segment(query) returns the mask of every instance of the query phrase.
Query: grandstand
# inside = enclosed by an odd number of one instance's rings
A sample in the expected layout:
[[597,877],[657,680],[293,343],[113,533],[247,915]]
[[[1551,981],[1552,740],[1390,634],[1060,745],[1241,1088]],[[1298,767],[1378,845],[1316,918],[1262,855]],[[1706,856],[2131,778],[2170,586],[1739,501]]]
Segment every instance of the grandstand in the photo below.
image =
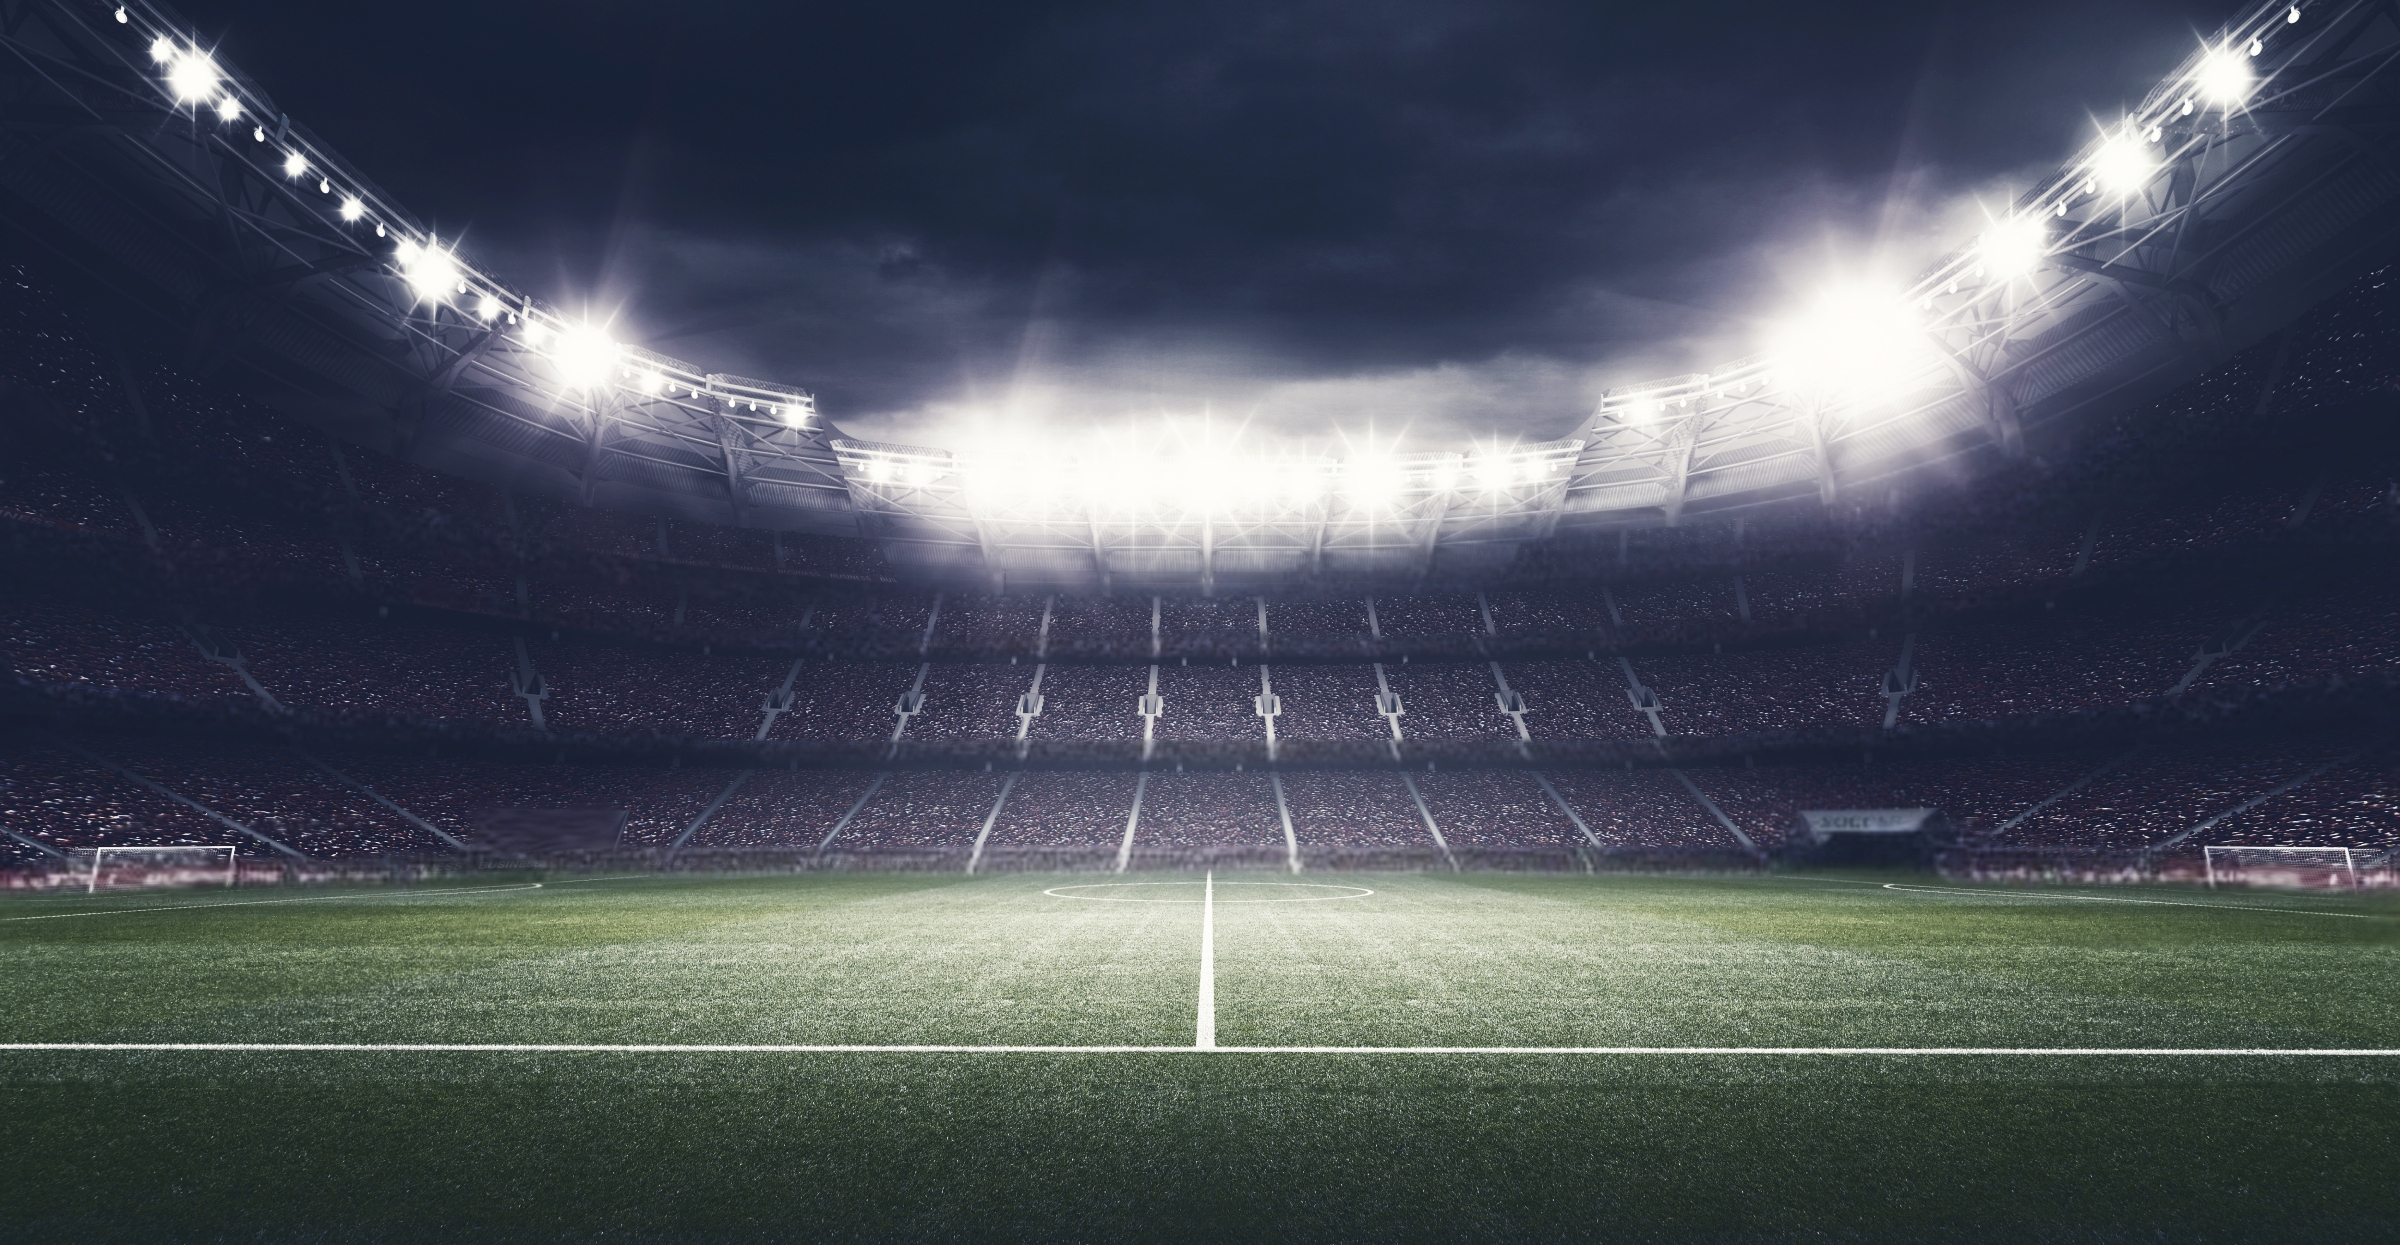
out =
[[[0,655],[0,923],[160,909],[157,962],[103,968],[109,936],[34,945],[18,963],[107,973],[176,1003],[127,1021],[98,990],[56,1017],[39,982],[0,989],[17,1014],[0,1046],[411,1049],[407,1085],[486,1075],[549,1143],[616,1171],[708,1152],[579,1150],[610,1108],[509,1074],[454,1073],[440,1051],[555,1051],[1143,1054],[1188,1046],[1186,916],[1202,918],[1199,1050],[1435,1052],[2184,1052],[2207,1058],[2392,1048],[2381,932],[2283,944],[2280,921],[2388,928],[2383,898],[2263,892],[2212,911],[2255,956],[2192,980],[2269,1000],[2249,1014],[2194,984],[2075,1016],[2091,963],[2152,938],[2139,909],[2075,909],[1984,883],[2127,882],[2124,904],[2200,905],[2179,883],[2239,883],[2240,848],[2349,848],[2314,884],[2357,891],[2400,881],[2400,203],[2389,6],[2271,4],[2241,15],[2111,127],[1886,304],[1828,303],[1803,336],[1705,373],[1617,387],[1573,427],[1518,444],[1402,453],[891,445],[850,437],[800,384],[735,377],[610,338],[523,293],[427,227],[158,4],[24,0],[0,34],[12,117],[0,155]],[[2270,1158],[2136,1144],[2108,1178],[2160,1182],[2133,1212],[2046,1208],[1983,1183],[2025,1147],[1885,1160],[1925,1186],[1964,1177],[2008,1210],[1998,1234],[2228,1214],[2254,1232],[2388,1235],[2396,1221],[2353,1161],[2389,1135],[2388,1075],[2267,1082],[2233,1114],[2288,1149]],[[866,1148],[881,1173],[1015,1143],[975,1105],[1043,1092],[1119,1130],[1151,1072],[1116,1064],[1102,1086],[1062,1068],[867,1066],[837,1090],[745,1069],[757,1099],[716,1099],[711,1065],[679,1062],[667,1079],[723,1109],[895,1113],[932,1077],[947,1125],[878,1126]],[[235,953],[239,972],[325,974],[304,999],[212,976],[209,938],[166,926],[203,897],[99,897],[98,849],[230,848],[236,882],[296,888],[223,928],[342,961],[344,933],[431,912],[432,986],[387,963],[321,968]],[[1857,1087],[1819,1070],[1762,1072],[1728,1130],[1674,1137],[1721,1173],[1690,1185],[1569,1161],[1579,1181],[1628,1180],[1637,1235],[1770,1239],[1840,1219],[1823,1203],[1785,1217],[1677,1219],[1783,1137]],[[1487,1088],[1547,1123],[1489,1125],[1490,1163],[1538,1166],[1579,1144],[1555,1124],[1597,1082],[1654,1104],[1701,1083],[1613,1065],[1595,1081],[1495,1089],[1480,1064],[1443,1089],[1439,1124],[1348,1072],[1327,1075],[1405,1176]],[[1110,1198],[1010,1169],[1088,1219],[911,1217],[842,1187],[842,1162],[812,1148],[807,1206],[890,1235],[1169,1235]],[[788,1217],[708,1218],[778,1177],[747,1159],[693,1173],[693,1195],[542,1221],[493,1210],[494,1235],[771,1235]],[[1826,880],[1803,812],[1919,809],[1935,879]],[[1365,1235],[1582,1231],[1343,1177],[1326,1206],[1373,1204]],[[2348,1190],[2348,1210],[2294,1195],[2256,1216],[2219,1198],[2233,1159]],[[191,1235],[184,1214],[72,1213],[44,1199],[37,1235]],[[1780,889],[1811,881],[1872,889],[1762,962],[1730,941],[1819,919]],[[2363,1130],[2337,1157],[2274,1119],[2277,1093]],[[259,1181],[302,1207],[267,1235],[315,1233],[348,1214],[281,1170]],[[1605,1019],[1548,997],[1587,988],[1658,1002],[1655,1016]],[[669,1093],[616,1065],[596,1081],[691,1129]],[[1854,1234],[1914,1238],[1965,1222],[1917,1207]],[[560,894],[557,924],[484,912],[538,884]],[[800,982],[739,924],[874,998]],[[314,1076],[306,1067],[257,1095],[291,1129]],[[194,1179],[108,1141],[60,1157]],[[872,931],[845,968],[812,903]],[[258,1143],[327,1186],[402,1191]],[[1250,1220],[1247,1234],[1347,1235],[1338,1219]],[[1885,892],[1970,900],[1889,925]],[[509,1175],[610,1201],[565,1163]],[[2018,980],[1974,958],[1982,937],[2026,960]],[[1357,1161],[1305,1125],[1313,1172]],[[1875,1118],[1828,1123],[1843,1145],[1878,1145]],[[1985,1073],[1939,1073],[1943,1092],[1999,1094]],[[1125,1188],[1124,1156],[1062,1146]],[[1855,1172],[1816,1165],[1809,1179],[1866,1200]],[[1304,972],[1256,947],[1331,947]],[[2107,1129],[2082,1126],[2069,1153],[2117,1153]],[[1984,1017],[1942,983],[1983,973]],[[37,1103],[54,1142],[80,1098]],[[162,1089],[179,1128],[213,1116]],[[428,1184],[473,1179],[419,1151]],[[657,963],[611,939],[653,930]],[[548,817],[575,835],[498,834]],[[1314,1194],[1267,1180],[1285,1214]],[[2331,1100],[2356,1089],[2384,1130]],[[1890,1146],[1941,1140],[1919,1117]],[[970,1187],[961,1216],[1008,1202]],[[2143,1090],[2137,1059],[2104,1092]]]

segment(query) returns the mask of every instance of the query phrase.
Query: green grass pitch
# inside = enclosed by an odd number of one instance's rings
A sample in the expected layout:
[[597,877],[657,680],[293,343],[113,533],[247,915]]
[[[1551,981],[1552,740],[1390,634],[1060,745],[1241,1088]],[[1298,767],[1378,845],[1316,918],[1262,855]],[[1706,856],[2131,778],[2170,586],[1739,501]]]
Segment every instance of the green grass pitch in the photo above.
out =
[[[2400,906],[2385,898],[2155,890],[2006,891],[1884,879],[1218,874],[1208,922],[1201,876],[896,876],[503,880],[364,892],[205,891],[0,900],[0,1240],[788,1240],[797,1238],[1374,1239],[1518,1236],[1615,1240],[2251,1240],[2400,1238],[2400,1057],[2352,1055],[2020,1053],[2105,1048],[2272,1051],[2400,1048]],[[1143,1047],[1133,1051],[296,1050],[306,1045]],[[1391,1052],[1196,1049],[1206,933],[1219,1048],[1379,1047]],[[287,1049],[137,1050],[141,1043],[246,1044]],[[1528,1053],[1555,1047],[1664,1048],[1639,1052]]]

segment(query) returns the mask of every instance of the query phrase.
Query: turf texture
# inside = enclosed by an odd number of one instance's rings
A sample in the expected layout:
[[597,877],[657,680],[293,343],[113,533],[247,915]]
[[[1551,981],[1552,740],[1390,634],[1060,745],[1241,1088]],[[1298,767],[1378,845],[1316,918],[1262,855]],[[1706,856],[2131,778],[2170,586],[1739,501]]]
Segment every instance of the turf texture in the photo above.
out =
[[[1056,1052],[188,1051],[0,1050],[0,1240],[1440,1239],[1497,1236],[1643,1241],[2399,1239],[2400,1058],[2359,1056]],[[1214,879],[1215,1040],[1223,1047],[2400,1048],[2400,907],[2388,899],[2165,890],[1987,890],[1905,879],[1555,877],[1252,875]],[[1101,1045],[1188,1048],[1195,1042],[1203,921],[1201,877],[826,875],[764,878],[504,879],[400,891],[209,891],[0,900],[0,1043]]]

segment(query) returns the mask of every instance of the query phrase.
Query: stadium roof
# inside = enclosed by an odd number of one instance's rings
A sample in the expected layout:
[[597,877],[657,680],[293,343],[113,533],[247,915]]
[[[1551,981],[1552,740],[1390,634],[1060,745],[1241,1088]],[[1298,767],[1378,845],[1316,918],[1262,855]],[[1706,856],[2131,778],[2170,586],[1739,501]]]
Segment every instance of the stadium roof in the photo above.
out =
[[238,365],[279,405],[332,431],[442,469],[578,501],[769,528],[873,536],[905,572],[1030,584],[1199,588],[1312,579],[1419,582],[1478,578],[1508,565],[1520,545],[1566,530],[1648,525],[1760,505],[1832,503],[1869,482],[1938,462],[2013,456],[2047,425],[2154,396],[2260,339],[2400,241],[2391,64],[2400,46],[2390,6],[2349,0],[2267,4],[2236,20],[1997,219],[1902,289],[1834,290],[1764,356],[1611,391],[1584,423],[1556,441],[1458,452],[1325,458],[1082,458],[1050,446],[964,451],[874,444],[845,436],[799,386],[727,375],[611,340],[482,270],[192,37],[190,25],[156,3],[16,0],[0,39],[14,54],[0,69],[0,212],[169,325],[196,370]]

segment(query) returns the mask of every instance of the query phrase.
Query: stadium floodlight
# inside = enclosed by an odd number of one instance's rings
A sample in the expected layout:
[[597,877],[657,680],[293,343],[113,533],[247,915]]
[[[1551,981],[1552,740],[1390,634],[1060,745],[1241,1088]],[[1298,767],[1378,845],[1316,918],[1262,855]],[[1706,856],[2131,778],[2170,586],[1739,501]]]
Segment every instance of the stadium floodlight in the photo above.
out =
[[1933,359],[1924,327],[1903,300],[1872,288],[1851,286],[1832,289],[1820,296],[1808,312],[1785,322],[1772,336],[1768,350],[1787,386],[1821,400],[1840,398],[1871,402],[1898,395],[1924,376]]
[[1396,465],[1382,459],[1371,458],[1352,461],[1345,466],[1343,492],[1354,505],[1370,508],[1390,503],[1400,492],[1404,482]]
[[237,120],[242,114],[243,110],[241,103],[233,96],[227,95],[218,102],[214,111],[221,121],[230,122]]
[[[118,24],[128,24],[129,20],[128,12],[125,6],[119,5],[114,8],[114,18]],[[2296,11],[2294,21],[2296,19]]]
[[211,56],[195,49],[173,54],[168,63],[166,81],[180,103],[194,104],[206,100],[215,94],[221,75]]
[[354,222],[362,218],[364,211],[363,201],[355,195],[345,197],[339,209],[339,217],[346,222]]
[[777,405],[773,409],[773,413],[786,427],[796,429],[804,424],[804,413],[800,404],[795,403]]
[[2230,109],[2238,106],[2248,99],[2254,87],[2256,79],[2245,59],[2224,48],[2206,55],[2194,76],[2194,84],[2199,92],[2223,108]]
[[552,350],[552,362],[562,381],[568,388],[588,393],[605,385],[617,373],[621,349],[602,327],[586,323],[570,326],[560,332],[557,346]]
[[2157,169],[2157,163],[2134,134],[2123,132],[2109,138],[2095,155],[2091,167],[2093,179],[2120,197],[2130,196],[2148,184]]
[[1995,221],[1986,230],[1978,242],[1977,253],[1986,273],[1994,279],[2007,280],[2028,275],[2033,272],[2047,254],[2048,227],[2038,214],[2028,214]]
[[2254,58],[2263,53],[2263,39],[2255,35],[2250,41],[2248,47],[2248,55]]
[[1326,494],[1326,480],[1323,472],[1312,464],[1294,463],[1285,466],[1276,473],[1278,494],[1290,505],[1304,506],[1320,502]]
[[447,300],[459,279],[458,269],[453,256],[434,241],[422,246],[404,240],[396,250],[395,257],[404,279],[421,302],[440,303]]
[[154,61],[164,65],[175,57],[176,51],[174,43],[164,35],[155,38],[149,46],[149,53]]
[[302,176],[309,168],[307,159],[296,151],[287,154],[282,164],[283,171],[287,178],[296,179]]
[[2301,19],[2301,13],[2297,6],[2293,5],[2288,8],[2286,20],[2287,24],[2297,24]]
[[1478,484],[1486,492],[1498,492],[1508,483],[1510,472],[1508,461],[1498,454],[1484,454],[1476,457],[1472,464],[1472,473]]
[[489,294],[484,294],[478,300],[476,307],[476,314],[479,320],[489,324],[502,313],[502,306],[496,298]]

